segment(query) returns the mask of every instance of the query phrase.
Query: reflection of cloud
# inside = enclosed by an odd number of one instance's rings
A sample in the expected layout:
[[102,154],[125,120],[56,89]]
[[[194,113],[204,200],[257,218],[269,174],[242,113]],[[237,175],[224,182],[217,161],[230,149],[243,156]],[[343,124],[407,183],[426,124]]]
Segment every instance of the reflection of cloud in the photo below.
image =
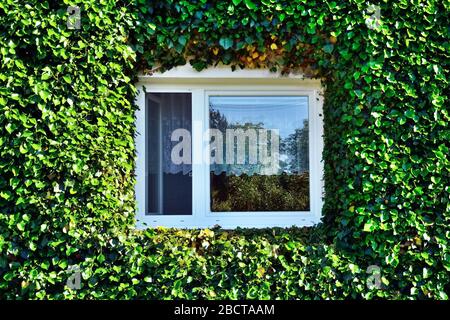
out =
[[303,127],[303,121],[308,119],[308,97],[304,96],[210,96],[210,108],[215,110],[225,117],[228,124],[237,124],[244,125],[245,123],[262,124],[265,129],[278,129],[280,133],[281,138],[284,138],[295,132],[295,130]]

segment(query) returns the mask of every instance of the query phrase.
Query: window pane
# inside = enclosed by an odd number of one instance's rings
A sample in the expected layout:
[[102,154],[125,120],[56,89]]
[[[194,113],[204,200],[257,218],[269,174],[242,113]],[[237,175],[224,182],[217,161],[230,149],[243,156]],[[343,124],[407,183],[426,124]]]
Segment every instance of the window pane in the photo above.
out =
[[148,190],[147,199],[147,213],[162,215],[185,215],[192,214],[192,177],[191,154],[191,143],[190,136],[192,119],[191,114],[191,93],[152,93],[147,95],[147,130],[147,183],[146,190]]
[[308,96],[210,96],[209,101],[211,165],[210,170],[211,212],[239,211],[310,211],[309,182]]

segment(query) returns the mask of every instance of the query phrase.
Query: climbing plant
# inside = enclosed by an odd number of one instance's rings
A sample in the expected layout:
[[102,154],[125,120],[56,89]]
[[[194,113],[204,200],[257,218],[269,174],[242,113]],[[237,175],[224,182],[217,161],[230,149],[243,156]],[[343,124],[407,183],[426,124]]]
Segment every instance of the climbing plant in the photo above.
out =
[[[243,0],[221,1],[200,0],[182,1],[123,0],[37,1],[20,2],[7,0],[0,2],[0,297],[12,299],[91,298],[271,298],[294,299],[343,298],[448,299],[450,276],[450,227],[449,98],[449,1],[425,0],[377,1],[349,0],[321,1]],[[325,122],[325,200],[323,223],[315,228],[212,230],[134,229],[135,83],[138,73],[160,72],[188,63],[198,70],[221,64],[232,68],[267,68],[321,79],[325,92],[324,116]],[[80,7],[80,28],[68,28],[69,6]],[[66,283],[74,269],[81,273],[80,288],[70,288]],[[375,23],[367,23],[374,13],[372,4],[379,7],[380,19]]]

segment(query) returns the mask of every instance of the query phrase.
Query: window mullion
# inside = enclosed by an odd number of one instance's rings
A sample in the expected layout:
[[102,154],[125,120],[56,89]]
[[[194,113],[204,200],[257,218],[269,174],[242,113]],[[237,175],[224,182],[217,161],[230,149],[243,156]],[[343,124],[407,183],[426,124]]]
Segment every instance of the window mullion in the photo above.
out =
[[203,133],[205,129],[204,116],[204,89],[194,89],[192,92],[192,131],[191,135],[192,147],[192,177],[193,215],[194,221],[202,221],[205,216],[205,201],[204,197],[205,193],[204,176],[204,162],[202,158],[203,152]]

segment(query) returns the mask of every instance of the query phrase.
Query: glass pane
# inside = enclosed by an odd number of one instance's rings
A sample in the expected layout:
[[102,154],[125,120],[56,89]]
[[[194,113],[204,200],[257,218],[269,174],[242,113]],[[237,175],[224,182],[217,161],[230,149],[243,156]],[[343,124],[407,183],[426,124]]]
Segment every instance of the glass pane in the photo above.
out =
[[309,180],[308,96],[210,96],[209,101],[210,133],[210,200],[212,212],[241,211],[310,211]]
[[152,93],[147,95],[146,123],[147,157],[147,182],[146,190],[148,190],[147,199],[147,213],[151,215],[187,215],[192,214],[192,188],[191,139],[190,135],[192,122],[191,109],[191,93]]

